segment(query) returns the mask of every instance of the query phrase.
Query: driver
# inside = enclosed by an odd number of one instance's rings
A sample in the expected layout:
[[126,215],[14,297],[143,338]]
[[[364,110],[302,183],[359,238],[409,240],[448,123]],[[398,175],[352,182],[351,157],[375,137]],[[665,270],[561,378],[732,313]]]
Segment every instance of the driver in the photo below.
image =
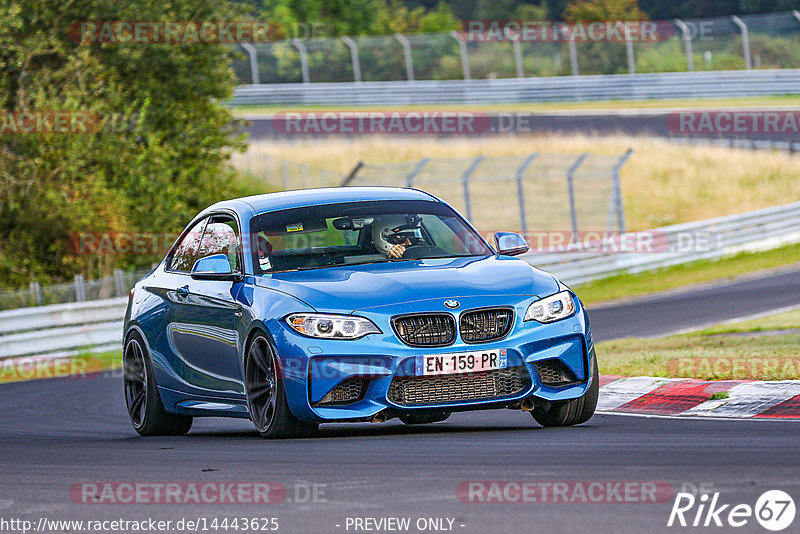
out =
[[420,228],[420,218],[415,215],[386,215],[377,217],[372,227],[372,236],[373,244],[378,251],[386,254],[389,259],[401,259],[408,247],[422,244],[422,236]]

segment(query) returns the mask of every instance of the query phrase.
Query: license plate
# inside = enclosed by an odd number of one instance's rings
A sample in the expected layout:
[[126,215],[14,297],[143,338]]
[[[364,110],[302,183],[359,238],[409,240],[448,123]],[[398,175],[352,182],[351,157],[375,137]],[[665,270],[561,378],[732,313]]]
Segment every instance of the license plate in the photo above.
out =
[[415,374],[419,376],[477,372],[507,368],[507,349],[494,349],[490,350],[462,353],[457,353],[426,355],[416,356],[416,369]]

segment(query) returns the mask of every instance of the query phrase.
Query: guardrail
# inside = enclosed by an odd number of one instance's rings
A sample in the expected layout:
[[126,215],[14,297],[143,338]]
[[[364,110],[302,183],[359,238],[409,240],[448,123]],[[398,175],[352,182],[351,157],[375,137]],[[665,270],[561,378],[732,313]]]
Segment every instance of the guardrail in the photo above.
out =
[[45,355],[50,356],[72,354],[82,351],[112,350],[121,347],[122,331],[122,321],[126,311],[127,297],[77,303],[59,304],[29,308],[0,311],[0,359],[24,356]]
[[[665,252],[605,253],[578,252],[545,254],[530,253],[520,257],[534,265],[554,273],[566,283],[575,285],[624,272],[634,273],[704,259],[717,258],[743,251],[764,250],[800,241],[800,201],[791,204],[695,222],[679,224],[648,231],[654,250],[663,248]],[[120,348],[126,301],[125,297],[103,300],[0,311],[0,359],[16,357],[40,355],[45,356],[64,355],[81,351],[111,350]],[[679,236],[702,234],[715,238],[708,250],[686,251],[666,250],[679,241]]]
[[[533,265],[551,272],[569,284],[578,284],[622,273],[636,273],[704,259],[714,259],[740,252],[765,250],[800,241],[800,201],[791,204],[700,221],[673,225],[647,231],[647,237],[653,237],[652,248],[656,252],[632,252],[622,253],[610,251],[599,253],[581,251],[561,253],[529,253],[521,257]],[[696,250],[680,250],[682,237],[690,240],[692,236],[700,236],[706,244]]]
[[776,69],[768,70],[715,71],[546,77],[530,78],[430,81],[295,83],[244,85],[236,88],[231,105],[345,105],[380,106],[446,104],[478,104],[552,101],[627,100],[732,97],[800,94],[800,69]]

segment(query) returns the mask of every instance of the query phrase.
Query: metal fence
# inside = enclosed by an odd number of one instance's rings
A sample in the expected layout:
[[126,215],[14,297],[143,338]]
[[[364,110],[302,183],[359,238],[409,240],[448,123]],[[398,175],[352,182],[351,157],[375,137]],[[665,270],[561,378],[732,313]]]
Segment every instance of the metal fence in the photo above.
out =
[[391,106],[449,104],[467,105],[497,103],[582,101],[589,100],[632,100],[698,98],[725,98],[800,94],[800,69],[702,72],[679,72],[607,75],[544,77],[533,78],[399,82],[279,84],[247,85],[236,88],[230,105],[286,105]]
[[417,34],[298,39],[261,44],[242,44],[232,67],[243,84],[481,79],[577,75],[716,70],[780,69],[800,67],[800,11],[688,20],[658,21],[658,40],[637,39],[598,41],[574,39],[552,42],[515,39],[507,33],[498,41],[482,39],[469,31]]
[[89,301],[126,296],[135,283],[151,270],[124,271],[119,269],[114,271],[113,276],[92,280],[86,280],[83,275],[76,275],[72,282],[57,284],[42,285],[37,282],[31,282],[28,288],[13,290],[0,290],[0,310],[65,303]]
[[382,185],[416,187],[445,199],[468,218],[480,231],[515,230],[525,232],[530,229],[579,232],[583,229],[625,232],[625,225],[620,190],[620,170],[633,151],[620,156],[586,154],[576,155],[533,153],[526,156],[501,157],[481,156],[474,158],[426,158],[418,161],[398,164],[359,164],[344,185]]

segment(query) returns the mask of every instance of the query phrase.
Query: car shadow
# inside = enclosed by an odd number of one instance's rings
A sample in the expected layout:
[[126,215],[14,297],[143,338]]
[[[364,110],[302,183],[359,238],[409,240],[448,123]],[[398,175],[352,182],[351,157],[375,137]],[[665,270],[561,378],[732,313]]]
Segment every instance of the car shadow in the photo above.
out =
[[[338,439],[349,438],[372,437],[411,436],[461,434],[481,434],[509,432],[534,432],[563,431],[564,429],[553,429],[539,426],[533,423],[529,426],[495,426],[460,424],[437,424],[408,426],[400,424],[393,424],[355,425],[343,423],[337,423],[320,427],[320,429],[314,436],[306,438],[296,438],[292,441],[303,440]],[[192,431],[182,439],[199,438],[261,438],[254,430],[231,431],[203,431]],[[588,430],[596,425],[585,424],[570,428],[571,432],[583,428]]]

